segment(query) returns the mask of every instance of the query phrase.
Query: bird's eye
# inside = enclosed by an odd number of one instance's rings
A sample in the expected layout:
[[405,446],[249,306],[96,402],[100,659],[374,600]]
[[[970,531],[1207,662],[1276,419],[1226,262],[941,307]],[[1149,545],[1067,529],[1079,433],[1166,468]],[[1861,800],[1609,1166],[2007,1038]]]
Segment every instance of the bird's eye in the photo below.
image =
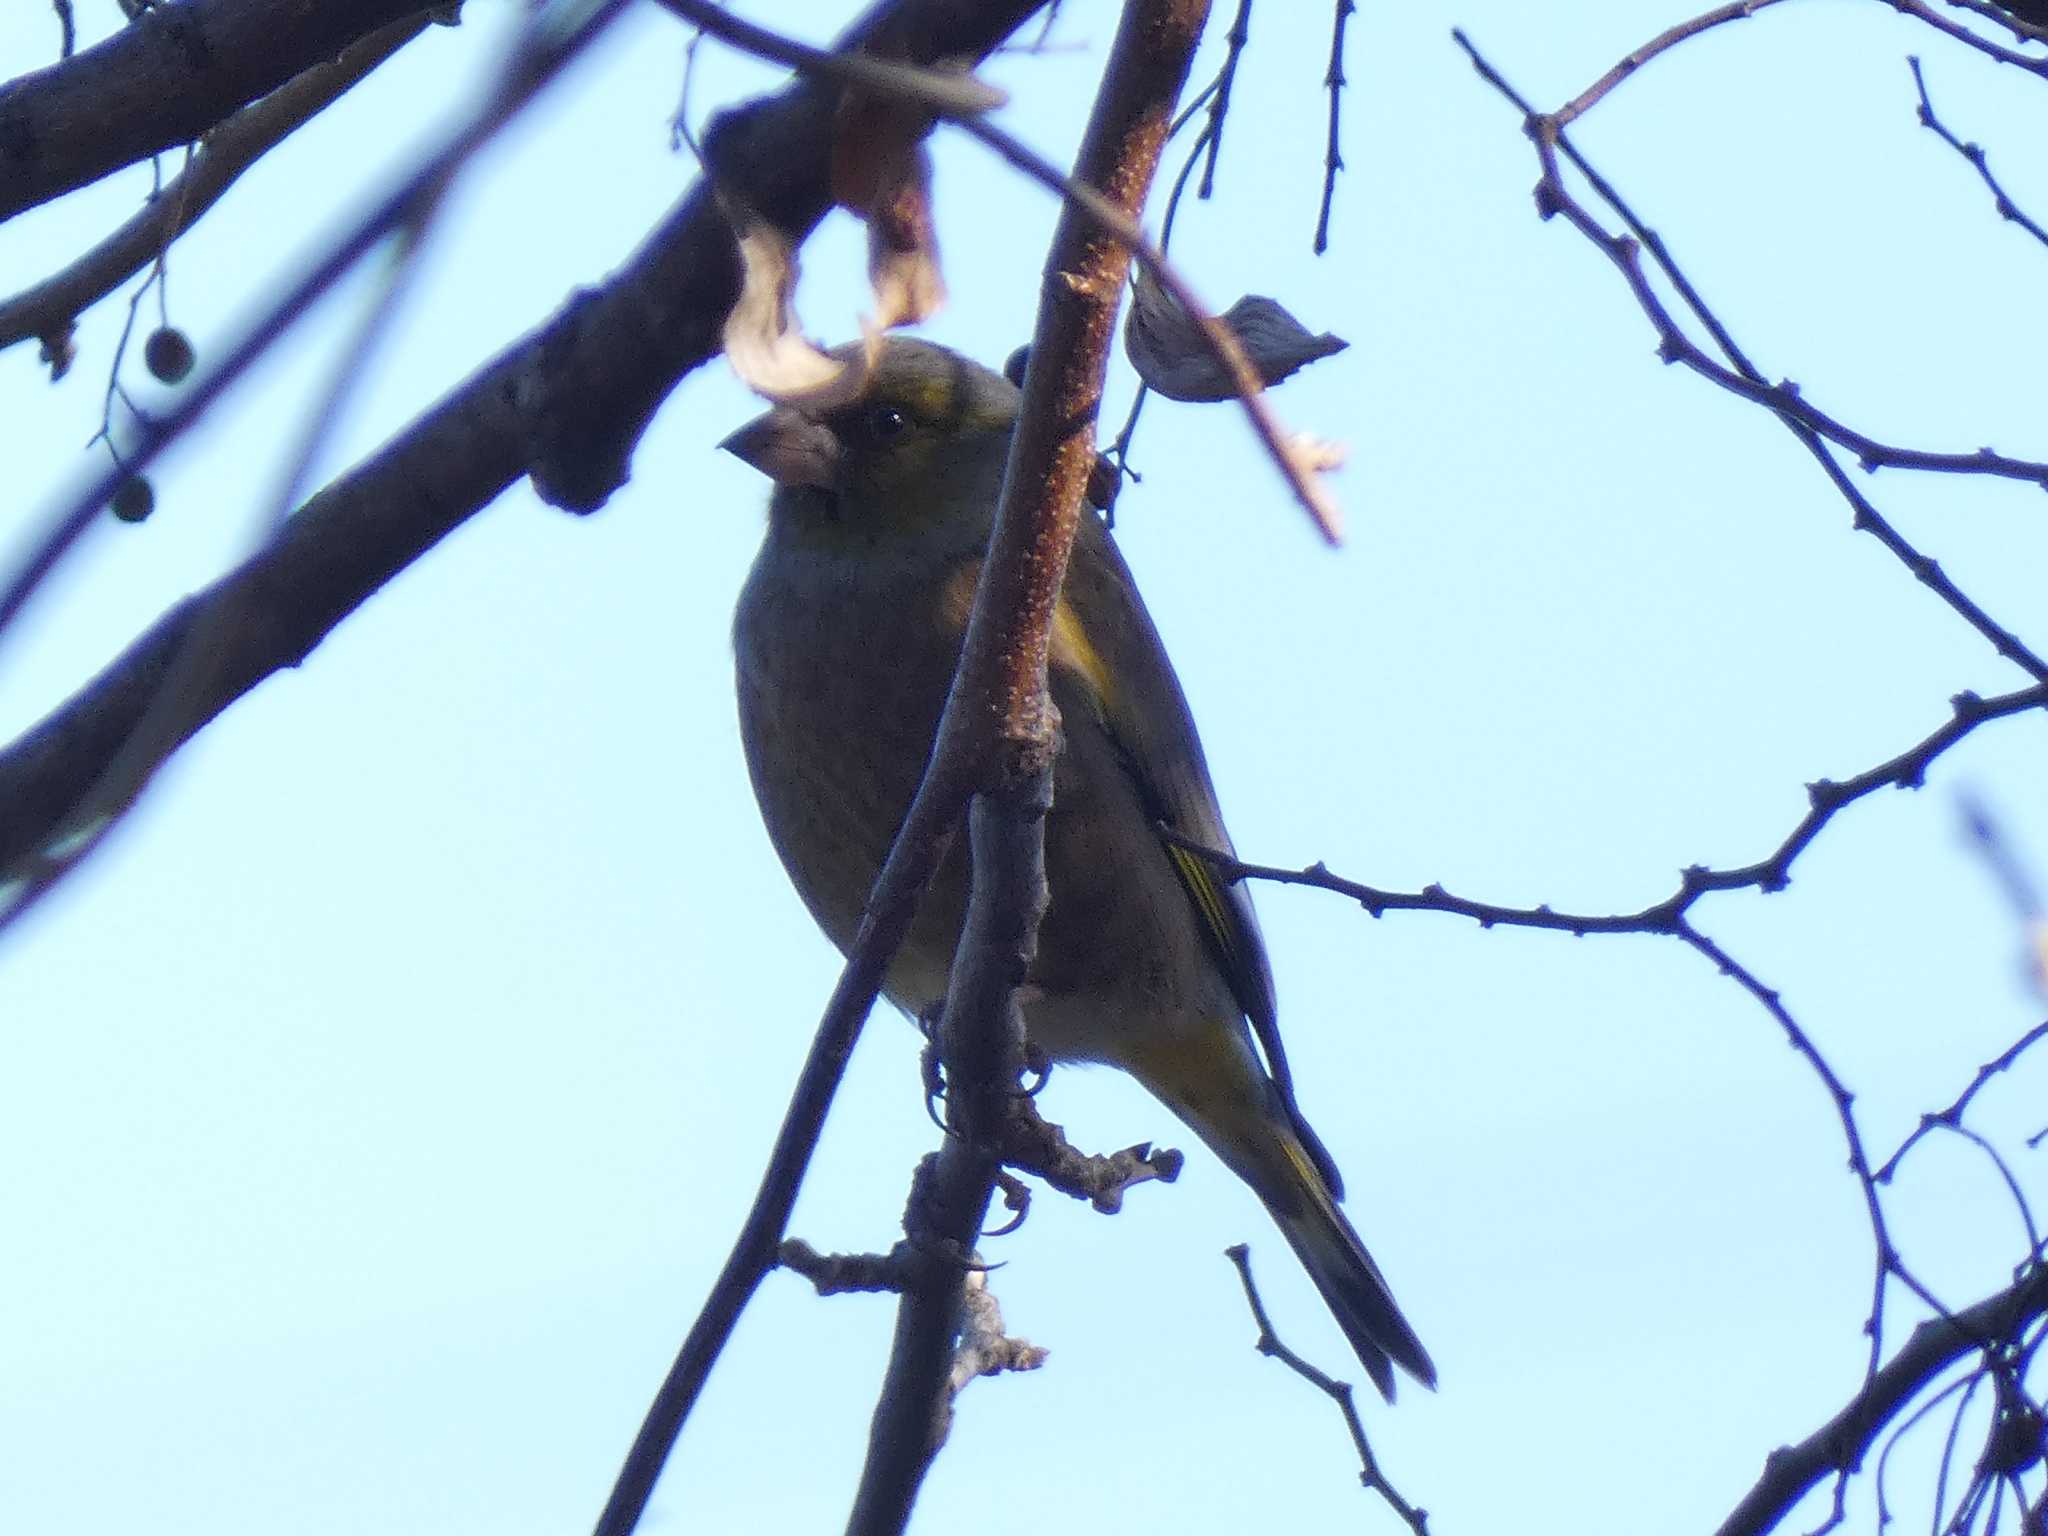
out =
[[867,436],[876,441],[888,441],[900,435],[909,425],[908,417],[898,408],[892,405],[880,404],[870,407],[864,414],[863,423]]

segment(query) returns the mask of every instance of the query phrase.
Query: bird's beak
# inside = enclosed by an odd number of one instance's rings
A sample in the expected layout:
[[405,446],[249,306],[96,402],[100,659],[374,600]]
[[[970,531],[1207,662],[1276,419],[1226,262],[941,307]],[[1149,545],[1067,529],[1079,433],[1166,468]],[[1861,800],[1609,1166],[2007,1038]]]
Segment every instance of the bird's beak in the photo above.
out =
[[745,425],[723,440],[719,446],[770,477],[778,486],[836,490],[841,449],[836,435],[828,426],[790,406],[779,405]]

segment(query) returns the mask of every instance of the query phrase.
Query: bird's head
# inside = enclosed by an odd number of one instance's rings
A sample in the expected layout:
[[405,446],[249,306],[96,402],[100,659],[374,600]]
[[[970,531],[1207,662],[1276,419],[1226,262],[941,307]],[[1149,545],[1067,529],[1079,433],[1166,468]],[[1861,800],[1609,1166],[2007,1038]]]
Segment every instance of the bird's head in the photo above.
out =
[[937,344],[905,338],[884,339],[857,398],[824,406],[781,404],[734,432],[720,445],[773,479],[777,487],[770,514],[795,536],[884,542],[943,529],[968,540],[985,537],[995,506],[1020,396],[1010,381]]

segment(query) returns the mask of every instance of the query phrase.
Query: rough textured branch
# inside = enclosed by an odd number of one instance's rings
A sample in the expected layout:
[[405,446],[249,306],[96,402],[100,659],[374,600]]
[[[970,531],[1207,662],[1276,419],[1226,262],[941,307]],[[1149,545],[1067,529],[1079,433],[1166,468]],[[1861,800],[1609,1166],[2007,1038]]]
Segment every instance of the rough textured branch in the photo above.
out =
[[207,135],[190,167],[147,202],[133,217],[58,273],[0,304],[0,349],[25,340],[63,334],[78,315],[153,260],[184,231],[192,226],[249,167],[425,30],[430,20],[424,12],[399,20],[351,45],[332,61],[316,65],[260,101],[234,114]]
[[953,1397],[966,1380],[1000,1366],[992,1357],[957,1374],[956,1347],[969,1320],[966,1308],[975,1245],[985,1222],[1000,1161],[1000,1130],[1024,1060],[1024,1028],[1014,994],[1035,952],[1037,929],[1047,901],[1042,840],[1043,818],[1051,803],[1051,761],[1047,757],[1018,782],[976,797],[969,820],[973,887],[938,1030],[948,1065],[948,1134],[938,1154],[921,1164],[904,1224],[908,1240],[899,1270],[901,1295],[891,1353],[871,1425],[868,1453],[847,1531],[876,1536],[903,1530],[926,1472],[949,1433]]
[[[679,1432],[745,1305],[771,1266],[833,1095],[889,962],[907,931],[919,895],[942,857],[975,780],[940,754],[931,766],[879,875],[845,967],[824,1012],[742,1231],[647,1414],[596,1527],[597,1536],[623,1536],[634,1529]],[[808,233],[827,208],[830,134],[837,91],[800,88],[727,128],[726,153],[779,169],[776,178],[749,192],[750,207],[785,230]],[[883,56],[927,64],[941,58],[982,58],[1036,10],[1043,0],[902,0],[874,9],[841,40],[842,50],[862,47]],[[704,320],[714,337],[738,285],[732,242],[708,187],[692,193],[691,205],[718,224],[722,304]]]
[[[1070,199],[1054,233],[1000,508],[930,766],[898,842],[925,826],[950,824],[962,786],[1036,782],[1048,795],[1056,728],[1045,686],[1052,617],[1095,462],[1095,432],[1117,308],[1132,252],[1099,218]],[[951,1133],[939,1156],[930,1221],[945,1245],[906,1293],[849,1532],[900,1532],[944,1430],[951,1351],[961,1323],[960,1266],[981,1226],[999,1167],[1001,1122],[1022,1063],[1022,1027],[1010,989],[1023,974],[1002,969],[1014,952],[1004,909],[1015,912],[1025,859],[1043,889],[1041,826],[1034,819],[1024,837],[1019,808],[1000,818],[985,793],[975,807],[974,890],[942,1027]],[[1124,9],[1073,176],[1131,221],[1143,207],[1208,9],[1207,0],[1134,0]],[[1012,890],[1007,899],[983,869],[1000,857]],[[981,990],[961,994],[964,969]]]
[[[632,446],[659,404],[685,374],[712,356],[739,277],[731,235],[708,185],[699,183],[604,285],[577,293],[550,321],[513,343],[372,457],[317,494],[263,551],[169,612],[83,689],[0,755],[0,868],[12,868],[54,834],[141,719],[182,639],[204,608],[233,605],[240,611],[204,694],[189,708],[187,738],[264,678],[299,662],[333,627],[403,568],[526,473],[546,497],[584,509],[596,506],[625,478]],[[731,150],[734,172],[757,176],[784,226],[806,233],[828,208],[827,169],[833,92],[800,86],[746,112]],[[969,0],[901,0],[872,12],[853,36],[879,46],[924,48],[913,59],[984,52],[1035,9],[1035,0],[1015,0],[985,13]]]
[[418,0],[185,0],[155,7],[92,48],[0,86],[0,222],[160,151],[194,141],[235,112],[316,64],[333,58],[358,39],[424,9]]
[[1850,1471],[1859,1466],[1880,1432],[1944,1370],[1965,1357],[2011,1337],[2029,1322],[2048,1313],[2048,1266],[2034,1265],[2011,1286],[1949,1318],[1934,1318],[1921,1322],[1895,1357],[1881,1368],[1835,1417],[1797,1445],[1779,1449],[1767,1459],[1764,1473],[1719,1528],[1716,1536],[1761,1536],[1775,1529],[1802,1497],[1829,1474]]

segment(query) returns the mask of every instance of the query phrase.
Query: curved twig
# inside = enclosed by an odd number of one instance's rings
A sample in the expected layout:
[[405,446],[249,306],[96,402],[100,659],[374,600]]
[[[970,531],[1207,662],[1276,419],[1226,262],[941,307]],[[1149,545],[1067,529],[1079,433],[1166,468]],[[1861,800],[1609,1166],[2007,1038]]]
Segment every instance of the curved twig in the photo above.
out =
[[1795,861],[1833,817],[1852,804],[1885,787],[1917,787],[1935,760],[1988,720],[2048,707],[2048,683],[1985,699],[1968,691],[1953,698],[1951,718],[1923,739],[1882,763],[1842,781],[1819,780],[1806,786],[1810,808],[1772,852],[1747,866],[1717,868],[1695,865],[1682,872],[1679,888],[1661,901],[1633,912],[1592,913],[1557,910],[1548,904],[1520,907],[1456,896],[1435,883],[1415,892],[1393,891],[1337,876],[1320,862],[1301,868],[1253,864],[1193,841],[1162,825],[1161,836],[1215,863],[1228,879],[1253,879],[1325,889],[1354,899],[1374,918],[1391,911],[1430,911],[1468,918],[1484,927],[1503,926],[1563,931],[1578,936],[1627,933],[1675,935],[1694,905],[1708,893],[1749,889],[1770,893],[1784,889]]
[[2048,245],[2048,231],[2016,204],[1989,168],[1988,155],[1981,145],[1963,141],[1944,124],[1934,110],[1919,56],[1909,56],[1908,61],[1918,97],[1917,116],[1921,125],[1935,134],[1971,166],[1993,196],[1995,209],[2001,218],[2016,224],[2041,244]]
[[[1524,113],[1524,129],[1534,144],[1541,169],[1536,201],[1541,217],[1561,215],[1616,267],[1659,338],[1659,355],[1667,362],[1681,362],[1719,386],[1768,408],[1815,457],[1854,513],[1853,528],[1871,534],[1914,575],[2003,655],[2038,681],[2048,681],[2048,663],[1962,591],[1938,564],[1907,541],[1852,482],[1829,448],[1831,441],[1855,453],[1867,468],[1887,465],[1924,470],[2002,475],[2048,486],[2048,464],[2012,459],[1987,449],[1968,454],[1896,449],[1859,433],[1805,403],[1789,380],[1772,385],[1754,366],[1688,280],[1665,245],[1571,141],[1553,116],[1538,112],[1479,51],[1461,29],[1451,34],[1482,79]],[[1680,328],[1647,278],[1640,256],[1646,251],[1728,359],[1727,365],[1708,355]],[[1565,186],[1558,164],[1560,156],[1571,164],[1621,220],[1628,234],[1611,234]]]
[[1905,1344],[1830,1421],[1797,1445],[1781,1448],[1768,1456],[1763,1474],[1718,1529],[1717,1536],[1762,1536],[1776,1529],[1795,1504],[1830,1474],[1855,1470],[1885,1426],[1945,1369],[1967,1356],[2016,1335],[2026,1324],[2048,1313],[2048,1266],[2036,1266],[2023,1273],[2012,1285],[1947,1318],[1931,1318],[1919,1324]]

